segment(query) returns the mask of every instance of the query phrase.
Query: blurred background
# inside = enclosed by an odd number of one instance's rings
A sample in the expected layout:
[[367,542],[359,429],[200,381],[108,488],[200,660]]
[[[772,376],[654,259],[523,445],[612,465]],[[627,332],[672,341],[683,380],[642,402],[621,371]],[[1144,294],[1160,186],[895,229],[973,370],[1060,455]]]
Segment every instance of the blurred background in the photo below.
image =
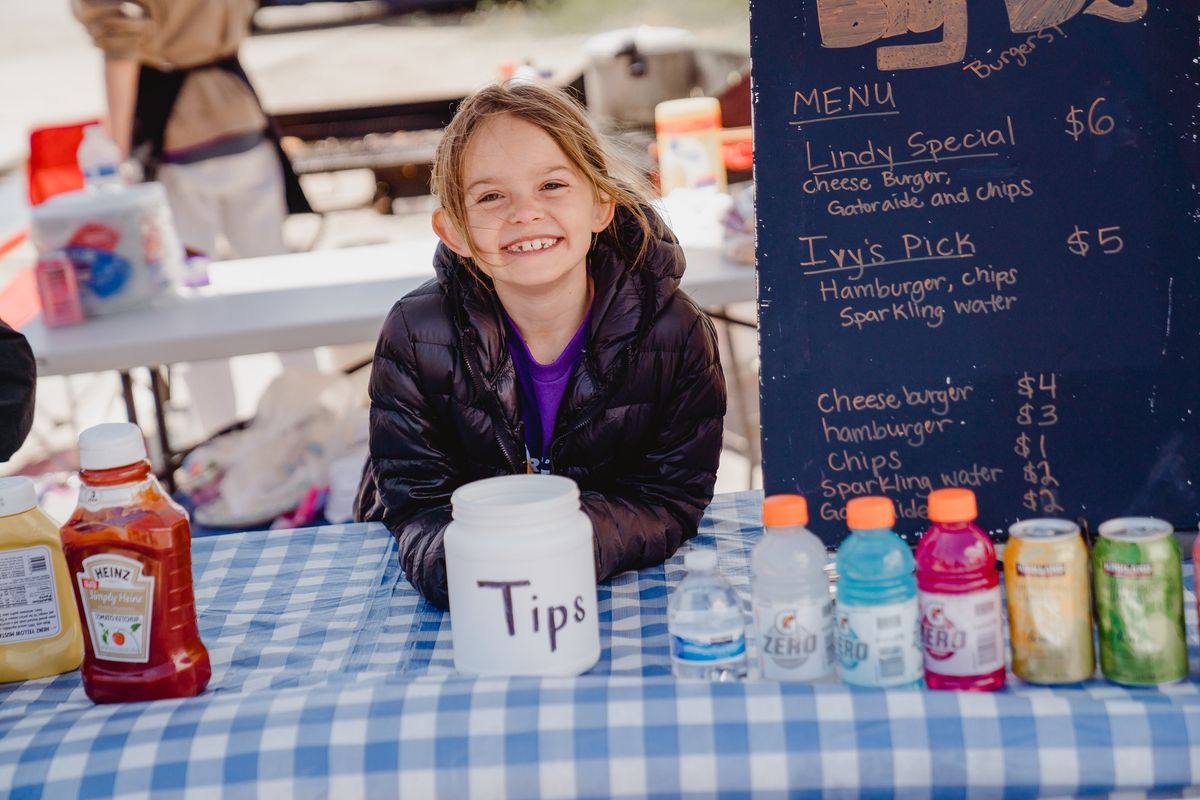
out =
[[[342,2],[263,0],[255,15],[253,35],[242,46],[241,59],[266,109],[281,127],[283,143],[316,213],[291,216],[284,227],[286,244],[294,253],[390,242],[428,233],[433,200],[428,193],[429,161],[458,100],[485,82],[517,74],[567,88],[586,104],[601,128],[621,143],[654,181],[658,178],[654,117],[656,103],[672,98],[704,96],[720,100],[722,154],[732,194],[751,181],[748,0],[529,0],[522,2],[451,0],[357,0]],[[0,0],[0,202],[0,317],[18,327],[39,312],[30,274],[37,255],[29,239],[30,210],[27,168],[32,130],[96,119],[105,115],[102,57],[64,0]],[[120,380],[113,372],[41,378],[34,434],[0,473],[38,475],[47,511],[74,503],[75,450],[78,431],[98,422],[125,419]],[[758,486],[757,353],[753,302],[713,310],[735,321],[720,326],[731,399],[718,492]],[[231,358],[235,402],[226,418],[203,418],[183,386],[172,385],[166,419],[174,440],[190,447],[255,417],[264,392],[286,367],[277,353]],[[364,360],[374,342],[321,350],[316,358],[320,368],[340,374]],[[671,223],[719,226],[727,197],[709,214],[676,214]],[[153,421],[151,388],[134,375],[133,395],[142,420]],[[364,384],[366,369],[351,376]]]

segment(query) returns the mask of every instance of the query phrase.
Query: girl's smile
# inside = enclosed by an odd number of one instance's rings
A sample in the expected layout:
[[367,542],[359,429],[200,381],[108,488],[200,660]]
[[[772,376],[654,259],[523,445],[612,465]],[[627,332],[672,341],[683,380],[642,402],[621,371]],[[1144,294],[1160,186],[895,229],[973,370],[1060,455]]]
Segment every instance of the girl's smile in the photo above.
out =
[[546,302],[583,296],[587,282],[587,257],[593,234],[602,231],[612,219],[614,202],[598,195],[592,183],[571,162],[553,138],[540,126],[506,113],[490,119],[476,129],[462,155],[462,175],[467,224],[472,242],[442,213],[434,212],[434,229],[452,250],[473,260],[476,266],[490,277],[505,308],[523,300]]
[[546,251],[558,245],[562,240],[561,238],[548,237],[535,237],[520,240],[506,245],[504,249],[509,253],[513,255],[521,255]]

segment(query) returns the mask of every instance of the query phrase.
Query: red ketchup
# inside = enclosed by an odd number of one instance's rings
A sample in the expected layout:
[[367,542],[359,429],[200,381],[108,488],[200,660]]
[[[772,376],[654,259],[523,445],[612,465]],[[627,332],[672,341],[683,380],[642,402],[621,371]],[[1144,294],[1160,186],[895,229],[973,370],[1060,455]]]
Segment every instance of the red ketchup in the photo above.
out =
[[140,429],[130,423],[106,423],[87,429],[80,436],[81,489],[78,507],[61,530],[64,551],[84,628],[83,688],[96,703],[139,701],[191,696],[203,691],[211,676],[209,657],[198,633],[192,584],[190,526],[185,512],[166,495],[150,469]]

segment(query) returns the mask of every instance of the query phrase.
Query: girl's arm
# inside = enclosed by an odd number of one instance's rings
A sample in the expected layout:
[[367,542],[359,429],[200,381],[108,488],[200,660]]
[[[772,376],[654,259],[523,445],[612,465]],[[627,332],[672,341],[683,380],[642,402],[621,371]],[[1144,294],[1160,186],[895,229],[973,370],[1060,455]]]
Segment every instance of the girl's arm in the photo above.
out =
[[369,427],[370,454],[360,494],[359,520],[382,520],[397,540],[401,565],[409,581],[429,602],[444,609],[448,603],[443,542],[444,532],[451,519],[450,497],[454,488],[463,483],[456,460],[447,451],[419,379],[415,355],[401,304],[396,305],[385,323],[375,353],[369,387],[371,403]]
[[721,447],[726,400],[724,379],[720,364],[716,334],[711,322],[689,301],[678,298],[675,303],[682,323],[691,322],[684,336],[680,367],[668,392],[660,400],[658,431],[646,452],[630,462],[630,467],[610,490],[582,492],[583,507],[595,526],[597,576],[602,580],[625,571],[657,565],[669,558],[685,540],[694,536],[705,506],[711,501]]

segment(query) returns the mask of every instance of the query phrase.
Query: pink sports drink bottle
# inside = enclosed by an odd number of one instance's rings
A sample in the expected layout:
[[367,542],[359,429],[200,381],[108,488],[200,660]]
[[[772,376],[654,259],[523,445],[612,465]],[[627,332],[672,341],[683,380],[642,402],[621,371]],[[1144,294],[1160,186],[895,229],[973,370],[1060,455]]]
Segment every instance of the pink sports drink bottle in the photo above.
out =
[[995,566],[995,550],[988,536],[974,522],[977,515],[975,495],[969,489],[949,488],[930,492],[928,510],[932,525],[919,542],[916,555],[916,566],[926,684],[930,689],[992,691],[1003,688],[1005,680],[1005,652],[998,571]]

